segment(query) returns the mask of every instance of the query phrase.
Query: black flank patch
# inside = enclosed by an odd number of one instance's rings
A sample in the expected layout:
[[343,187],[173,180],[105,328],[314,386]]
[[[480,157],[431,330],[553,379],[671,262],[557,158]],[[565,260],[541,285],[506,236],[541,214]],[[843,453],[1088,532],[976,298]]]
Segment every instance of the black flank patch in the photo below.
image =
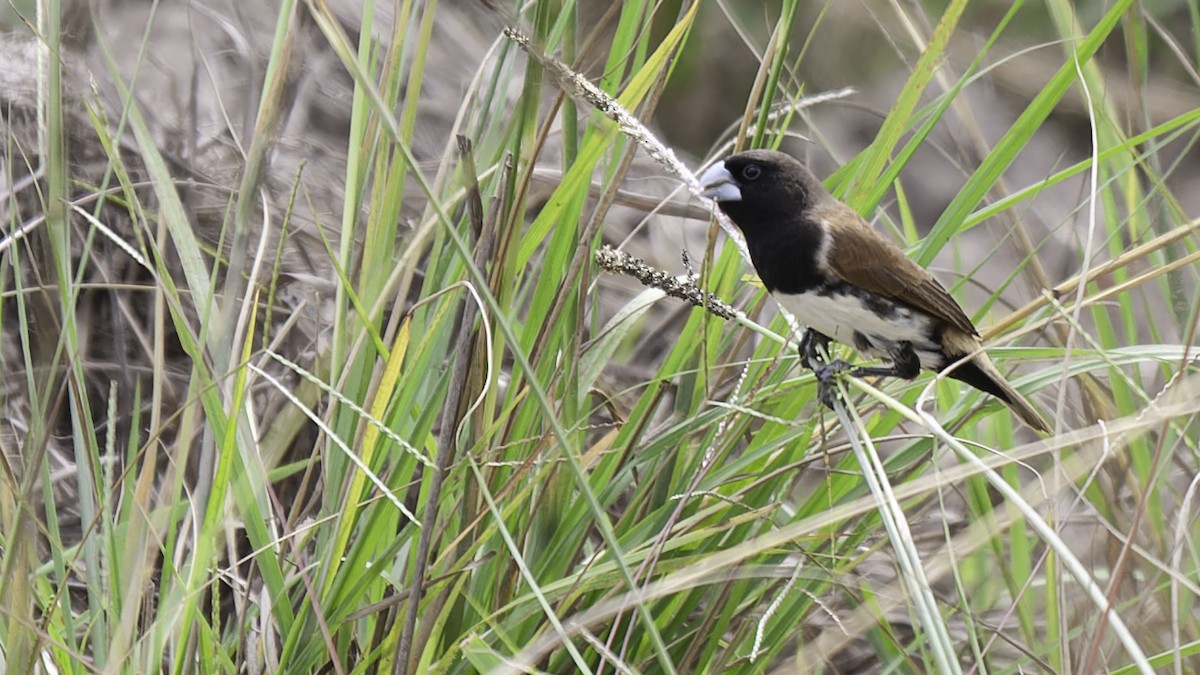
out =
[[868,337],[861,332],[857,331],[854,331],[852,336],[854,345],[859,352],[868,352],[873,346]]
[[855,288],[854,294],[863,304],[867,309],[881,318],[886,320],[894,317],[897,311],[897,307],[895,303],[876,294],[864,291]]

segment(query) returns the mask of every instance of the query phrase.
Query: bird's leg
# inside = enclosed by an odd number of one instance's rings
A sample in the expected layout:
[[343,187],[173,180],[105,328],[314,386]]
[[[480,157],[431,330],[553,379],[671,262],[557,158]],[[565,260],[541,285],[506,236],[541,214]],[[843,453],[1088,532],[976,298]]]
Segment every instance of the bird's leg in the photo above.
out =
[[820,367],[828,353],[828,345],[832,339],[810,328],[806,328],[800,344],[800,352],[803,358],[803,365],[815,371]]
[[893,364],[889,366],[873,366],[852,368],[846,361],[839,359],[813,369],[818,382],[818,393],[820,401],[831,409],[838,395],[832,379],[839,373],[848,371],[852,377],[897,377],[910,380],[916,378],[920,370],[920,360],[915,350],[909,342],[901,342],[898,349],[891,353]]
[[837,398],[837,390],[834,380],[837,374],[852,370],[851,364],[841,359],[836,359],[826,364],[820,364],[813,368],[818,384],[818,398],[827,407],[832,409]]
[[848,370],[852,367],[845,360],[837,359],[826,364],[825,360],[829,353],[828,347],[831,341],[829,337],[811,328],[806,329],[799,346],[803,365],[812,370],[818,382],[818,395],[821,402],[829,408],[833,408],[833,404],[836,399],[837,390],[832,381],[836,374]]

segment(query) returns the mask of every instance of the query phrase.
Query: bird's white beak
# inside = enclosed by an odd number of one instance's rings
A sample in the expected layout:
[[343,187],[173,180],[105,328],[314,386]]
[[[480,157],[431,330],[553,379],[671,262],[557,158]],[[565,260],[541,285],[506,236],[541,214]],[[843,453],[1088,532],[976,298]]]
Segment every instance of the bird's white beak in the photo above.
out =
[[726,168],[723,161],[719,161],[706,170],[699,178],[704,196],[719,202],[733,202],[742,200],[741,192],[732,175]]

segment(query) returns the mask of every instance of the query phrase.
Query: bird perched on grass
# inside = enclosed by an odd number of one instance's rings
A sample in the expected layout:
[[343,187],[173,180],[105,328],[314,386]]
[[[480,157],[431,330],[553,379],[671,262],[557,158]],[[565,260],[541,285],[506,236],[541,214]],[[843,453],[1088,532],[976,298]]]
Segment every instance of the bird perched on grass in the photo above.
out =
[[[757,150],[731,155],[705,171],[699,179],[705,192],[744,233],[754,268],[775,301],[807,327],[800,349],[821,383],[821,399],[829,406],[834,399],[829,383],[832,374],[846,369],[854,376],[892,376],[913,380],[922,369],[940,372],[955,364],[946,374],[998,398],[1034,430],[1049,432],[1047,422],[1001,375],[983,351],[976,327],[942,285],[926,270],[907,257],[897,245],[869,225],[858,213],[832,196],[804,164],[781,152]],[[852,346],[865,355],[891,361],[891,365],[852,368],[842,359],[822,365],[820,351],[831,339]]]

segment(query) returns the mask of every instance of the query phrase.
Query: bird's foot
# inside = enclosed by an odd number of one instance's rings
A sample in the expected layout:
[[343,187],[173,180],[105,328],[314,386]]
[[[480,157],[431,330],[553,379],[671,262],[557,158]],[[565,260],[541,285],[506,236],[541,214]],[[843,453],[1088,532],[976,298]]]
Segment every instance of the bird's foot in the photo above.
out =
[[852,366],[847,362],[841,359],[837,359],[825,364],[817,365],[813,368],[818,384],[818,391],[819,399],[826,407],[833,409],[837,399],[838,391],[835,380],[838,374],[853,370]]
[[814,371],[821,367],[828,352],[830,338],[810,328],[806,329],[799,346],[803,365]]

